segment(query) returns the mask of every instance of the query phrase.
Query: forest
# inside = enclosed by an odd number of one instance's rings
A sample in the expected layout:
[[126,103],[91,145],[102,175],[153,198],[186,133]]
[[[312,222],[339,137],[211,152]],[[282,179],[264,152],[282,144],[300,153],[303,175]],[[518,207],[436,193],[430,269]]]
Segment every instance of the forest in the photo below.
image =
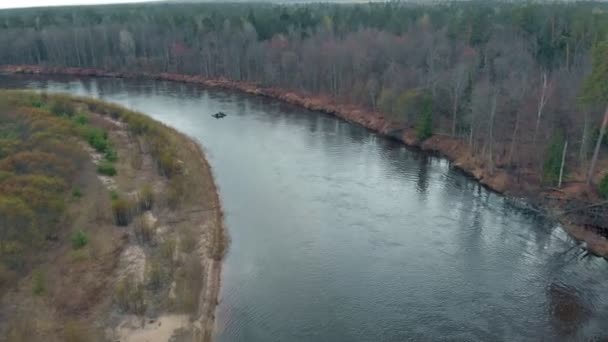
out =
[[[605,80],[608,56],[608,4],[600,2],[549,2],[456,1],[427,4],[402,2],[356,4],[239,4],[199,3],[127,5],[8,10],[0,12],[0,46],[7,47],[0,50],[0,64],[30,64],[152,73],[176,73],[249,82],[316,95],[330,96],[340,103],[354,104],[378,112],[399,125],[415,128],[420,140],[436,134],[455,137],[468,145],[471,154],[483,162],[487,169],[502,168],[523,181],[550,186],[558,185],[560,174],[599,183],[603,172],[595,166],[588,172],[592,157],[605,148],[597,142],[608,93]],[[604,190],[608,196],[608,181],[604,181]]]

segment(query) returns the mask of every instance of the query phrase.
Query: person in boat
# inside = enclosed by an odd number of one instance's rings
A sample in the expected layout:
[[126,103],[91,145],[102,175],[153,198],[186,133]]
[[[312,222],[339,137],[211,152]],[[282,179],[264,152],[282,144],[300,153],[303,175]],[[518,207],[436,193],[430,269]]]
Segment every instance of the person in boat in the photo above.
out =
[[212,115],[214,117],[220,119],[218,118],[222,118],[226,116],[226,114],[220,111],[221,112],[218,112]]

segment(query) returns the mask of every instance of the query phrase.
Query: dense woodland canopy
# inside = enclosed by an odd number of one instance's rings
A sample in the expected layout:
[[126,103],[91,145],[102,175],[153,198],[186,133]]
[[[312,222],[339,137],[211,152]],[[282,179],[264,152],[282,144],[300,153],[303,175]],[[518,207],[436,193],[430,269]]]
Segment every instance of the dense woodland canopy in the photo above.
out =
[[[0,64],[38,64],[58,66],[91,67],[120,71],[167,72],[229,78],[308,93],[330,95],[343,103],[353,103],[377,110],[396,122],[417,128],[422,139],[432,133],[456,136],[469,144],[473,153],[487,162],[490,168],[501,167],[523,175],[541,175],[544,183],[556,183],[561,162],[562,145],[568,140],[566,171],[588,164],[598,132],[604,104],[599,97],[585,96],[584,80],[592,71],[592,49],[608,39],[608,4],[597,2],[519,2],[469,1],[422,4],[396,2],[361,4],[157,4],[0,11]],[[597,48],[596,61],[606,56]]]

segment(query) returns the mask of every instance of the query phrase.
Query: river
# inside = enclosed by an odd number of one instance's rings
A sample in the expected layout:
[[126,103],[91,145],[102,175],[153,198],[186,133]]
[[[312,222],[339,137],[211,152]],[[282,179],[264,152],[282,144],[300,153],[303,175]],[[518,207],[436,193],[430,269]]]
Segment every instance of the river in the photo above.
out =
[[[0,87],[22,87],[96,97],[143,112],[197,139],[204,147],[215,174],[226,215],[226,222],[232,242],[223,265],[221,295],[214,338],[219,342],[326,341],[533,341],[580,340],[608,338],[608,263],[600,258],[580,258],[581,251],[558,225],[509,204],[502,196],[487,190],[442,159],[424,154],[338,119],[263,98],[169,82],[108,79],[41,78],[20,76],[0,76]],[[219,120],[210,116],[221,110],[229,116]]]

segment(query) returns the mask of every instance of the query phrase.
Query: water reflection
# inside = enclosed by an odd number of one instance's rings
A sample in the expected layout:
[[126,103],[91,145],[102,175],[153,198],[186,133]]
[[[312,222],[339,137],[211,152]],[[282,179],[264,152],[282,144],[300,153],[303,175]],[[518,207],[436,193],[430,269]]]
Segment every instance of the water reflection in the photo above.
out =
[[[552,328],[557,332],[560,337],[572,339],[576,333],[584,324],[588,320],[591,313],[590,303],[587,303],[583,297],[579,294],[577,289],[560,282],[552,282],[547,289],[547,294],[549,305],[549,315]],[[592,293],[588,292],[586,296],[592,296]]]
[[423,154],[418,154],[416,159],[418,162],[418,168],[416,186],[417,191],[420,196],[420,200],[425,201],[429,183],[429,168],[428,168],[430,161],[430,157]]

